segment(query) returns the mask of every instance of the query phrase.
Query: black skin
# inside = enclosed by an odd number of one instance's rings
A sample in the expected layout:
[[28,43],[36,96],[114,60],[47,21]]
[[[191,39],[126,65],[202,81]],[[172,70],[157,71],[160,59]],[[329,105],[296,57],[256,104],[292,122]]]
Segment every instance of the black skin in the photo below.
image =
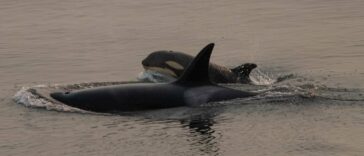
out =
[[256,68],[257,66],[256,64],[252,63],[246,63],[244,64],[234,68],[230,69],[233,73],[237,75],[238,81],[238,82],[243,83],[250,83],[251,81],[249,77],[250,74],[252,70]]
[[215,45],[211,43],[201,50],[201,51],[191,63],[179,79],[171,83],[146,83],[126,84],[92,88],[79,90],[71,92],[56,92],[49,94],[52,98],[67,105],[85,110],[97,112],[111,112],[134,111],[155,109],[177,107],[182,106],[197,107],[206,103],[255,96],[256,93],[241,91],[216,85],[210,81],[208,71],[210,56],[214,46]]
[[[51,93],[51,97],[67,105],[85,110],[97,112],[131,111],[146,110],[177,107],[184,106],[197,107],[201,104],[210,102],[219,101],[256,95],[254,93],[244,92],[218,86],[188,84],[168,83],[170,84],[149,83],[139,83],[137,84],[127,84],[104,87],[98,87],[89,89],[85,89],[71,92],[59,92]],[[205,96],[206,95],[205,91],[207,91],[209,95]]]
[[[250,76],[251,71],[257,67],[257,65],[253,63],[246,63],[231,69],[212,63],[210,63],[209,67],[209,71],[210,77],[212,82],[219,83],[240,83],[247,84],[245,83],[251,83]],[[163,50],[161,51],[157,51],[153,52],[146,57],[142,62],[143,67],[155,67],[166,68],[172,70],[176,74],[177,78],[183,74],[184,70],[175,69],[166,64],[167,61],[173,61],[178,63],[185,68],[191,63],[194,58],[193,56],[181,52],[171,51],[167,51]]]

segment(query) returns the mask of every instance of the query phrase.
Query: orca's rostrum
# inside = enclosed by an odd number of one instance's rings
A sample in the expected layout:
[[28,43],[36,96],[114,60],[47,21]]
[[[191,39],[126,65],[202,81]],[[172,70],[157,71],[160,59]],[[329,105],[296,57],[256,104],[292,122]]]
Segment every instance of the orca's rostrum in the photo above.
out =
[[242,91],[228,88],[216,85],[210,81],[208,71],[210,57],[214,46],[213,42],[204,47],[191,63],[179,79],[171,83],[144,83],[126,84],[92,88],[79,90],[70,92],[57,92],[49,94],[51,97],[67,105],[85,110],[97,112],[132,111],[165,108],[185,106],[197,107],[205,103],[248,97],[256,95],[256,93]]

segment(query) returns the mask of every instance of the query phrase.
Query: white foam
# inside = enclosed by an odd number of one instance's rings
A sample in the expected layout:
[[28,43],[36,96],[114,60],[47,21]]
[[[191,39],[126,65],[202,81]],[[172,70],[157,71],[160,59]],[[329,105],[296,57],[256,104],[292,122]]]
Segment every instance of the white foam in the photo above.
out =
[[37,88],[48,87],[45,85],[39,85],[30,88],[28,87],[23,87],[13,96],[13,100],[18,104],[19,104],[23,105],[27,107],[40,108],[44,108],[48,110],[62,111],[65,112],[78,112],[85,113],[88,111],[85,111],[75,108],[62,104],[59,104],[39,96],[34,93],[35,89]]
[[146,70],[142,72],[138,74],[138,75],[137,79],[141,81],[159,82],[171,82],[175,80],[176,80],[176,79],[170,76],[166,75],[153,71],[149,70]]
[[276,82],[276,79],[273,78],[273,76],[258,69],[257,69],[255,70],[254,70],[250,76],[250,78],[253,83],[253,84],[258,85],[270,85]]

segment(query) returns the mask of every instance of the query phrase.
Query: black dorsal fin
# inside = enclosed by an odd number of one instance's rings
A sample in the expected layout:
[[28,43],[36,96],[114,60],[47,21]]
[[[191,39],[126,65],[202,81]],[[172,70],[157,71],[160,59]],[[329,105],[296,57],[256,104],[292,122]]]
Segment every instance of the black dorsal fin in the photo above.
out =
[[175,83],[194,84],[211,84],[211,82],[209,78],[209,73],[208,68],[209,70],[209,62],[212,51],[214,47],[214,43],[210,43],[202,49],[199,53],[189,65],[182,75]]

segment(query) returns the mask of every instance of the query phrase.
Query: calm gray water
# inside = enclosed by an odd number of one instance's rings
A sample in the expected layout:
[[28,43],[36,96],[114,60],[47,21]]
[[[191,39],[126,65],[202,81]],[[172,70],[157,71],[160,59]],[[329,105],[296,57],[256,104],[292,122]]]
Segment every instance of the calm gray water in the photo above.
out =
[[[100,1],[96,0],[34,0],[30,1],[10,0],[0,0],[0,155],[200,155],[357,155],[363,155],[364,149],[364,0],[235,0],[215,1],[199,0],[173,1],[165,0],[151,1],[145,0],[137,1],[115,0]],[[211,61],[231,67],[246,62],[256,62],[260,67],[253,73],[252,78],[257,85],[240,85],[232,84],[227,86],[239,89],[265,92],[256,98],[235,100],[214,104],[201,108],[180,108],[115,115],[88,113],[51,103],[31,94],[31,90],[37,90],[47,94],[57,85],[73,87],[97,86],[96,82],[133,81],[142,70],[141,60],[153,51],[164,49],[182,51],[195,55],[208,42],[215,42],[216,46]],[[280,78],[282,82],[274,82]]]

